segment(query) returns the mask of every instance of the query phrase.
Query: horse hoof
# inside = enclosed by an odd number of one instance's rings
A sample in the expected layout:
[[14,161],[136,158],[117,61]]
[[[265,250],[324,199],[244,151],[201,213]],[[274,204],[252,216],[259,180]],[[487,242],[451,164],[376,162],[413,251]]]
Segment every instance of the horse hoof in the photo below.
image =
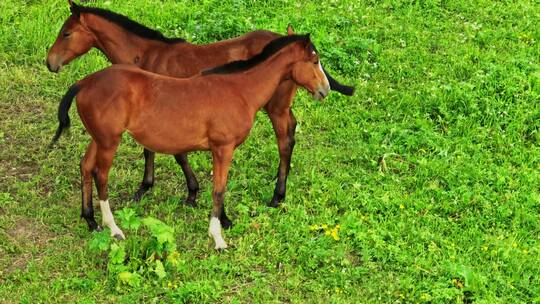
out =
[[145,192],[143,192],[139,190],[134,194],[133,199],[135,202],[139,202],[141,200],[144,193]]
[[194,198],[188,198],[184,201],[184,205],[191,207],[197,207],[196,199]]
[[216,243],[215,248],[215,250],[222,251],[225,249],[229,248],[228,247],[227,243],[223,241],[223,242]]
[[110,226],[111,232],[111,236],[115,238],[117,240],[124,240],[125,238],[124,234],[121,229],[115,225],[111,227]]
[[275,208],[279,207],[280,203],[280,201],[278,200],[274,200],[274,199],[268,203],[267,206],[270,207]]
[[97,232],[102,232],[103,231],[103,227],[101,226],[97,226],[95,230]]
[[151,185],[150,185],[142,183],[139,187],[139,188],[134,195],[133,198],[134,201],[139,202],[142,198],[145,193],[153,186]]

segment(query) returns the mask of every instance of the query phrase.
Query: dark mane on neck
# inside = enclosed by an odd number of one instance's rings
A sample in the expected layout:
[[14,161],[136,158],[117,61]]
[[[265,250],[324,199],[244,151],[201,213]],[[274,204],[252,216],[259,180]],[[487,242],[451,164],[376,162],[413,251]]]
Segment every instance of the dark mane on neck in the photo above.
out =
[[260,53],[254,56],[249,59],[245,60],[234,61],[226,64],[203,71],[201,75],[218,74],[227,74],[240,72],[248,70],[257,65],[261,63],[273,55],[283,48],[292,43],[298,41],[305,41],[309,39],[309,35],[293,35],[289,36],[285,36],[277,38],[268,43],[263,49]]
[[161,32],[151,29],[139,23],[132,20],[127,17],[105,9],[92,7],[89,7],[77,5],[75,9],[76,9],[78,13],[87,13],[95,15],[103,18],[143,38],[159,41],[172,44],[173,43],[185,42],[185,40],[181,38],[168,38],[164,36]]

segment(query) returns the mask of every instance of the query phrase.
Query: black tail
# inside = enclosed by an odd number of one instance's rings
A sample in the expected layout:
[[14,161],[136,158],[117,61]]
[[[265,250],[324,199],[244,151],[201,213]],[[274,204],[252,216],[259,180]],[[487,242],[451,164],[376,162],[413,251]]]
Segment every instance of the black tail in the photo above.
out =
[[323,70],[329,82],[331,90],[333,90],[347,96],[351,96],[354,94],[355,88],[353,87],[344,85],[340,83],[331,76],[323,67]]
[[70,126],[69,110],[73,101],[74,97],[77,95],[80,90],[80,86],[78,84],[74,84],[69,88],[67,92],[62,99],[59,105],[58,112],[58,117],[59,125],[55,135],[51,142],[50,146],[54,145],[55,142],[59,139],[62,134],[64,130]]

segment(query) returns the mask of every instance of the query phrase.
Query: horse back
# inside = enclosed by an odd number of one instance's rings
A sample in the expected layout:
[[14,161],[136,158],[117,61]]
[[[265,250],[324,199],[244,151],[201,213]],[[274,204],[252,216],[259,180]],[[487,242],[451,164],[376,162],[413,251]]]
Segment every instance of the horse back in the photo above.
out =
[[156,54],[148,55],[148,63],[141,68],[154,72],[174,77],[187,77],[195,75],[202,71],[234,61],[241,60],[246,60],[262,51],[265,45],[274,39],[283,35],[264,30],[257,30],[238,37],[212,43],[199,45],[195,44],[183,43],[178,44],[166,50],[155,50]]

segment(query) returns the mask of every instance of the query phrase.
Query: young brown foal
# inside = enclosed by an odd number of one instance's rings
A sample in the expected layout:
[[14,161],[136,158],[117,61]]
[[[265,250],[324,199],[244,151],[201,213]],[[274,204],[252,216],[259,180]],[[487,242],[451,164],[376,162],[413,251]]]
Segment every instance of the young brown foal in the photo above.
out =
[[[47,67],[53,72],[57,72],[73,59],[86,53],[93,47],[100,49],[112,64],[125,63],[132,63],[145,70],[174,77],[187,77],[195,75],[203,70],[237,60],[245,60],[260,52],[267,43],[283,35],[268,31],[258,30],[236,38],[205,45],[194,45],[183,40],[166,38],[160,33],[135,22],[126,17],[107,10],[77,5],[70,0],[71,15],[65,22],[47,56]],[[296,85],[291,81],[284,81],[276,89],[264,107],[269,116],[276,134],[280,157],[276,184],[273,197],[269,205],[275,207],[285,198],[287,178],[293,150],[296,121],[290,106],[296,92]],[[174,155],[176,160],[180,165],[186,178],[188,190],[187,204],[194,205],[199,186],[195,176],[188,163],[186,153]],[[145,167],[143,180],[134,198],[138,201],[142,196],[154,183],[154,152],[144,149]],[[326,73],[332,89],[351,96],[354,89],[340,84]],[[287,31],[292,35],[292,28]]]
[[208,233],[214,238],[216,250],[228,247],[221,235],[221,218],[224,209],[223,202],[228,173],[234,149],[246,139],[254,121],[256,112],[266,105],[283,80],[305,88],[317,99],[324,98],[331,88],[319,62],[319,58],[308,36],[293,35],[272,40],[262,52],[249,60],[235,62],[208,71],[188,79],[173,78],[144,71],[130,65],[116,65],[90,75],[73,85],[61,102],[58,115],[60,123],[55,140],[69,124],[68,110],[75,95],[79,115],[92,140],[81,163],[83,202],[83,216],[92,230],[97,228],[93,215],[91,199],[92,174],[96,181],[103,218],[103,225],[111,228],[111,233],[118,238],[124,238],[122,231],[116,226],[108,203],[107,184],[109,170],[123,132],[128,131],[135,140],[151,151],[175,155],[198,150],[211,150],[213,162],[213,206]]

